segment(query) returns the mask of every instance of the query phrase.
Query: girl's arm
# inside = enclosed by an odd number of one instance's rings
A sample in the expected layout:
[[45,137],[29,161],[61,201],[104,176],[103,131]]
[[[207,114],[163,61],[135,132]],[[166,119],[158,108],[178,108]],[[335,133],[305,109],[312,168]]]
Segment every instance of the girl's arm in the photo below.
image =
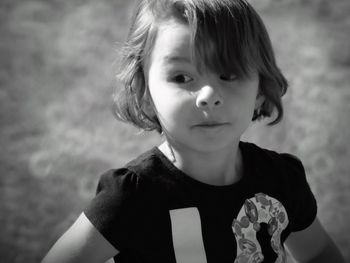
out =
[[337,263],[345,263],[344,259],[340,252],[317,218],[310,226],[304,230],[298,232],[294,232],[290,234],[285,243],[289,251],[297,262],[306,263],[311,263],[315,262],[320,263],[330,263],[328,262]]
[[83,212],[75,222],[57,241],[42,261],[42,263],[73,263],[77,262],[92,263],[101,263],[105,262],[117,254],[118,252],[98,231],[87,218]]

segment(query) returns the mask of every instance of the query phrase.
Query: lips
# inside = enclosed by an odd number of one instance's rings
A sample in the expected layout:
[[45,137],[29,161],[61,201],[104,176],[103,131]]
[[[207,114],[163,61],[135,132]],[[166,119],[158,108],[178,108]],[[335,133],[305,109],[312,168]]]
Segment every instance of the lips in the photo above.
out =
[[192,127],[207,128],[213,128],[229,125],[229,123],[225,122],[208,121],[204,121],[206,122],[202,122],[195,125]]

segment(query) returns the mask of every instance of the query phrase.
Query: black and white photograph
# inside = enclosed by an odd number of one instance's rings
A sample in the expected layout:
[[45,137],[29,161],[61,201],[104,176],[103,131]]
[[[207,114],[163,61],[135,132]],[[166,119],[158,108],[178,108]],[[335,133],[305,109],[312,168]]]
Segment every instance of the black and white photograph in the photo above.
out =
[[0,0],[0,263],[319,263],[350,263],[350,69],[350,0],[345,0],[4,0]]

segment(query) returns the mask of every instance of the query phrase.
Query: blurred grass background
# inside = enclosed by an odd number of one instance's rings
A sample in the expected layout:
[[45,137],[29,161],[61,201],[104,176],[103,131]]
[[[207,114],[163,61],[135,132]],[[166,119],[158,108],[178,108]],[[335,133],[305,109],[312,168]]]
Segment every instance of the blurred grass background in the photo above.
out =
[[[110,109],[111,95],[115,84],[113,72],[118,45],[125,37],[134,1],[110,0],[73,0],[69,1],[49,0],[0,0],[0,144],[1,148],[0,167],[0,261],[6,263],[38,262],[57,239],[75,219],[94,194],[99,174],[112,167],[118,167],[161,140],[155,133],[140,133],[136,129],[113,119]],[[347,222],[350,217],[350,151],[349,147],[350,137],[350,0],[251,0],[262,16],[270,32],[279,64],[290,82],[290,88],[284,100],[286,114],[283,122],[274,127],[266,127],[264,121],[251,126],[243,138],[274,150],[292,152],[303,160],[310,184],[318,200],[319,217],[350,263],[350,228]]]

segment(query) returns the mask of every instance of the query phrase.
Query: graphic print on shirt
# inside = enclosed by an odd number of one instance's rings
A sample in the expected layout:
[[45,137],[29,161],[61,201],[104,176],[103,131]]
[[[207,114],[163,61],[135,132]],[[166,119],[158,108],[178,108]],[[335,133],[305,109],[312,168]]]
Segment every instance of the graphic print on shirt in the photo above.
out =
[[202,227],[199,212],[197,208],[193,207],[188,208],[169,210],[171,220],[172,232],[173,243],[176,260],[177,263],[205,263],[207,262],[205,250],[203,242],[202,233]]
[[237,242],[237,255],[235,263],[257,263],[262,262],[264,258],[261,247],[257,239],[256,234],[261,228],[260,223],[268,223],[268,232],[271,237],[270,243],[272,248],[278,256],[275,263],[281,263],[286,262],[286,256],[285,251],[281,243],[281,233],[287,226],[289,222],[287,213],[284,207],[278,200],[263,193],[258,193],[252,198],[246,200],[237,217],[233,222],[232,228]]

